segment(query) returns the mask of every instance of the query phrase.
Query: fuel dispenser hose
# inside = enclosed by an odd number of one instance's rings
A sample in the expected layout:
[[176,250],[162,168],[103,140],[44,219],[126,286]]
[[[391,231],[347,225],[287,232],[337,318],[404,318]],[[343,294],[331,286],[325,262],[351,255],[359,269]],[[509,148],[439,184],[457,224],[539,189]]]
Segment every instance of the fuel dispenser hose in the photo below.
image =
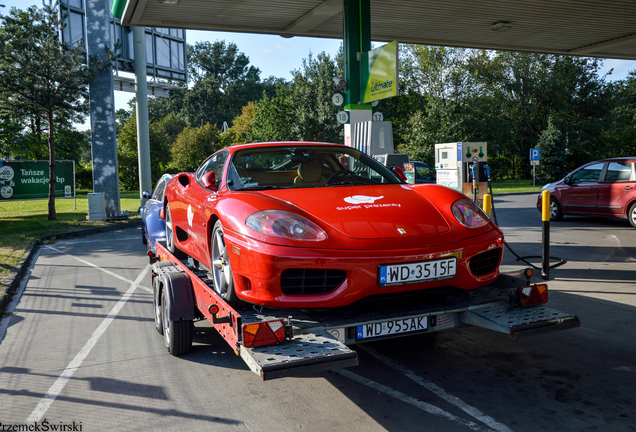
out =
[[[539,270],[543,269],[531,263],[526,259],[537,258],[543,258],[540,256],[530,256],[520,257],[509,245],[504,239],[504,243],[506,247],[517,259],[517,261],[521,261],[533,268]],[[550,256],[548,259],[556,261],[555,263],[550,265],[549,268],[555,268],[561,266],[567,262],[563,259],[559,258]],[[487,182],[489,189],[490,196],[494,196],[492,190],[492,186],[490,176],[490,170],[488,165],[486,165],[487,175]],[[497,219],[494,198],[491,203],[493,219],[496,225],[499,226]]]

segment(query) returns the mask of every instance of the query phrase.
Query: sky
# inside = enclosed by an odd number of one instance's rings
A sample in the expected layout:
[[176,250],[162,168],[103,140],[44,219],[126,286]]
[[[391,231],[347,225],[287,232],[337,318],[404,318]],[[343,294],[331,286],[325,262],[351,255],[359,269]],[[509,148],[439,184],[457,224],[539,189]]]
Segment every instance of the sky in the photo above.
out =
[[[280,36],[189,30],[186,33],[186,43],[193,44],[198,41],[205,41],[214,42],[218,40],[223,40],[227,43],[234,42],[240,51],[249,57],[250,64],[260,69],[262,79],[272,76],[291,79],[291,71],[301,68],[303,59],[307,58],[310,52],[315,55],[324,52],[332,56],[336,54],[342,42],[341,39],[307,38],[302,37],[284,38]],[[605,59],[601,73],[602,74],[613,68],[613,72],[609,79],[614,80],[624,79],[629,71],[636,69],[636,61]],[[0,5],[6,5],[0,8],[0,14],[6,14],[11,7],[24,9],[32,5],[42,6],[41,0],[0,0]],[[128,102],[135,94],[118,91],[115,91],[115,98],[116,110],[121,108],[128,109]],[[87,124],[80,127],[80,129],[88,128]]]

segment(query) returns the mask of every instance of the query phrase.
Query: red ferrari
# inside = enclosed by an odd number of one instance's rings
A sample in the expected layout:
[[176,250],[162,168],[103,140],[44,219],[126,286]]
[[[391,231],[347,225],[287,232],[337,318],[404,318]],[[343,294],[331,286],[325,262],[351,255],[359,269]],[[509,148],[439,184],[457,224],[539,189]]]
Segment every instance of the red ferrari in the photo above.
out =
[[167,246],[174,254],[187,254],[211,273],[215,290],[234,308],[248,303],[281,308],[323,308],[344,306],[370,296],[388,296],[403,292],[450,286],[468,290],[491,283],[498,277],[503,250],[503,234],[478,207],[464,195],[446,187],[430,184],[405,184],[391,171],[367,155],[347,146],[322,143],[283,142],[237,145],[220,150],[204,161],[195,173],[179,173],[167,185],[164,202]]

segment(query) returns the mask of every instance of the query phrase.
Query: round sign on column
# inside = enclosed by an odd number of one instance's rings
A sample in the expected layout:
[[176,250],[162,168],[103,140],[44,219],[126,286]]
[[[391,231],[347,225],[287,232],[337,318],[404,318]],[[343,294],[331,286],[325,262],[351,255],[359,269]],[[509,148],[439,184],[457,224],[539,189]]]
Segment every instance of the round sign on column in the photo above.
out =
[[335,93],[332,97],[332,101],[335,106],[342,106],[344,103],[344,95],[341,93]]
[[347,124],[349,121],[349,112],[345,111],[341,111],[337,113],[337,121],[341,124]]
[[379,112],[375,112],[372,117],[373,121],[383,121],[383,114]]

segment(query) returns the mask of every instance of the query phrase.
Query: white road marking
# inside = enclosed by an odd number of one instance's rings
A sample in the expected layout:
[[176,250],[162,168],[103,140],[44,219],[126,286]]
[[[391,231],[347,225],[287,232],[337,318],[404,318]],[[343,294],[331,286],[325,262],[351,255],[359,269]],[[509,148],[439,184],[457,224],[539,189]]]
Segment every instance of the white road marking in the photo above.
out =
[[[81,240],[65,239],[67,240],[56,240],[55,243],[58,244],[66,244],[89,243],[94,243],[103,242],[104,240],[102,237],[101,239]],[[109,238],[109,242],[120,241],[141,240],[139,236],[134,237],[114,237],[110,239]]]
[[[26,424],[30,425],[39,421],[44,415],[56,398],[61,392],[101,337],[139,285],[150,269],[150,265],[147,265],[130,287],[91,336],[87,342],[54,383],[30,415],[26,420]],[[86,262],[88,264],[94,267],[98,267]],[[79,261],[85,262],[83,259]]]
[[[44,247],[69,256],[85,264],[101,271],[109,275],[114,277],[127,283],[134,283],[128,279],[113,272],[102,268],[94,264],[82,259],[69,254],[59,249],[52,246],[46,245]],[[140,285],[138,287],[148,292],[152,293],[153,289]]]
[[468,427],[473,430],[478,431],[490,430],[474,422],[465,420],[450,413],[438,407],[422,401],[386,386],[343,369],[335,371],[337,373],[343,376],[373,389],[386,394],[399,400],[414,406],[428,413],[447,418],[447,419]]
[[439,397],[452,404],[476,419],[482,422],[495,431],[500,432],[513,432],[509,427],[484,414],[478,409],[469,405],[457,397],[447,393],[444,389],[433,383],[424,379],[417,374],[367,346],[361,345],[360,348],[392,368],[400,372],[426,389],[430,391]]

